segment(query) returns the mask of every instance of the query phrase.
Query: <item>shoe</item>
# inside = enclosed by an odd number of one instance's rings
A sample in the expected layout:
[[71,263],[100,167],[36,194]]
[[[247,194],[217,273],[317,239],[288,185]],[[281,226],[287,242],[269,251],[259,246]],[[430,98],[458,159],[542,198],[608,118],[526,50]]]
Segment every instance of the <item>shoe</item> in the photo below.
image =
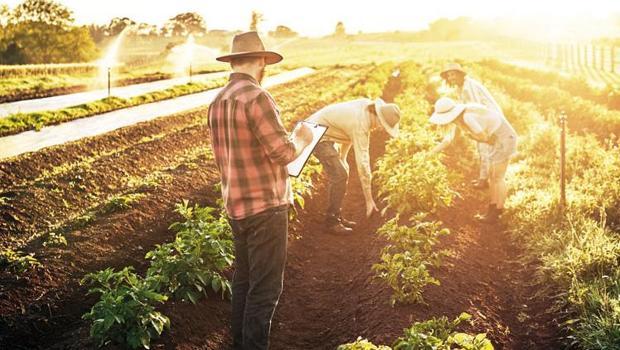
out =
[[503,210],[497,209],[498,208],[494,205],[489,205],[489,207],[486,214],[482,215],[477,215],[476,218],[478,221],[484,224],[488,224],[491,225],[499,223],[500,215],[502,211]]
[[338,223],[333,225],[327,226],[328,233],[329,232],[339,234],[347,234],[352,232],[353,231],[351,228],[347,227],[345,227],[342,223],[338,222]]
[[340,217],[339,220],[342,225],[349,228],[354,228],[357,224],[356,222],[345,219],[342,217]]
[[489,184],[487,179],[479,179],[472,181],[472,187],[476,189],[485,189],[489,187]]

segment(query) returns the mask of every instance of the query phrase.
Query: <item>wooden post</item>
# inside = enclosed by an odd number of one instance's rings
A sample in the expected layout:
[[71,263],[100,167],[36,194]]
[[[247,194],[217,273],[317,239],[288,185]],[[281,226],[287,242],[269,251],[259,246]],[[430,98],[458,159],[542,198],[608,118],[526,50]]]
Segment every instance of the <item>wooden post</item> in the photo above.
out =
[[566,161],[565,157],[566,151],[566,125],[567,119],[566,115],[564,111],[562,111],[560,116],[561,134],[561,168],[561,192],[560,205],[563,211],[566,205]]
[[596,67],[596,47],[593,43],[592,45],[591,60],[591,67],[594,68]]
[[108,98],[112,97],[111,96],[111,67],[108,67],[107,74],[107,80]]

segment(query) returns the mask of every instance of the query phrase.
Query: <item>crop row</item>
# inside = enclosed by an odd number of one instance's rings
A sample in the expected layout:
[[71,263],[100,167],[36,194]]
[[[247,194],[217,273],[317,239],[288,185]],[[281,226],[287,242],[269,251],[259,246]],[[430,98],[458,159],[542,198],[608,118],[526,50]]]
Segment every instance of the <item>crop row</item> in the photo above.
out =
[[[613,112],[577,97],[571,97],[556,88],[532,87],[519,78],[491,72],[491,68],[478,68],[481,77],[488,79],[488,87],[504,87],[506,94],[497,89],[492,92],[499,97],[508,118],[519,122],[524,130],[519,144],[519,156],[509,172],[508,179],[513,190],[507,201],[507,219],[513,235],[527,247],[526,257],[540,266],[537,277],[543,289],[540,293],[554,298],[561,325],[569,331],[567,342],[583,349],[615,349],[620,342],[620,311],[620,239],[617,234],[620,229],[620,160],[618,147],[611,142],[600,141],[600,137],[618,130],[613,125],[620,126],[620,119],[605,127],[601,124],[603,120],[617,118],[617,112]],[[548,182],[560,177],[559,153],[560,145],[560,129],[553,120],[545,121],[544,115],[550,112],[553,116],[563,105],[570,115],[580,115],[580,121],[573,119],[572,125],[579,124],[596,131],[599,137],[586,132],[569,132],[567,139],[567,206],[561,208],[559,185]],[[583,114],[574,114],[577,108],[583,108]]]

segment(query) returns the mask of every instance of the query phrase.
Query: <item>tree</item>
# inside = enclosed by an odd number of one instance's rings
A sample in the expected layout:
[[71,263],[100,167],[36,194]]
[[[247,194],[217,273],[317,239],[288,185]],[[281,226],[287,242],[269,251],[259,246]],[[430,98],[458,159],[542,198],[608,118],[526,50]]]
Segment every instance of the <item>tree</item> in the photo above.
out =
[[343,22],[339,21],[336,26],[335,29],[334,36],[337,37],[345,37],[346,35],[346,31]]
[[97,50],[87,27],[74,27],[71,11],[64,6],[50,0],[26,0],[10,12],[6,7],[2,8],[0,16],[7,23],[3,26],[0,38],[0,60],[9,63],[55,63],[76,62],[92,60],[97,55]]
[[107,26],[94,24],[92,24],[87,26],[88,29],[91,37],[95,43],[99,43],[105,38],[107,29]]
[[196,13],[192,12],[188,12],[179,14],[172,18],[165,24],[166,32],[173,36],[185,36],[191,34],[202,36],[207,32],[207,28],[203,17]]
[[252,14],[251,19],[250,30],[253,31],[258,31],[258,26],[259,28],[260,23],[264,21],[264,17],[263,14],[257,11],[253,11]]
[[290,28],[286,26],[280,25],[276,27],[275,31],[273,31],[269,32],[269,35],[275,38],[288,38],[297,37],[298,33],[294,31]]
[[26,0],[14,9],[12,16],[13,21],[21,23],[27,23],[31,22],[38,23],[42,23],[53,26],[64,27],[72,25],[74,21],[71,11],[65,6],[51,0]]
[[110,22],[107,27],[106,34],[109,36],[116,36],[120,34],[126,28],[130,26],[132,26],[136,24],[136,22],[126,17],[114,17]]
[[140,23],[136,25],[136,27],[135,34],[142,37],[154,37],[158,35],[159,31],[159,29],[154,25],[146,23]]

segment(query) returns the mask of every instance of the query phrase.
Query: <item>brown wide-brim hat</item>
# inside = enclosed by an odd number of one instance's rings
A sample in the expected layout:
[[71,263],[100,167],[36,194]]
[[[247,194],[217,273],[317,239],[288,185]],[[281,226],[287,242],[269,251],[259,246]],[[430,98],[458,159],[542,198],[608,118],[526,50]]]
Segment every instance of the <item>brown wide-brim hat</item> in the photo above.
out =
[[389,135],[394,138],[398,137],[399,133],[399,125],[401,114],[399,107],[395,104],[391,103],[385,103],[381,98],[377,98],[373,103],[374,103],[379,122]]
[[230,61],[236,58],[247,57],[264,57],[266,64],[270,65],[282,61],[283,56],[275,52],[266,50],[261,39],[256,31],[244,32],[233,37],[231,53],[223,56],[217,57],[216,60],[223,62],[232,62]]
[[440,74],[440,76],[444,79],[448,78],[447,77],[447,73],[451,71],[456,71],[461,73],[464,75],[468,74],[464,71],[464,70],[460,64],[456,63],[451,63],[446,65]]

